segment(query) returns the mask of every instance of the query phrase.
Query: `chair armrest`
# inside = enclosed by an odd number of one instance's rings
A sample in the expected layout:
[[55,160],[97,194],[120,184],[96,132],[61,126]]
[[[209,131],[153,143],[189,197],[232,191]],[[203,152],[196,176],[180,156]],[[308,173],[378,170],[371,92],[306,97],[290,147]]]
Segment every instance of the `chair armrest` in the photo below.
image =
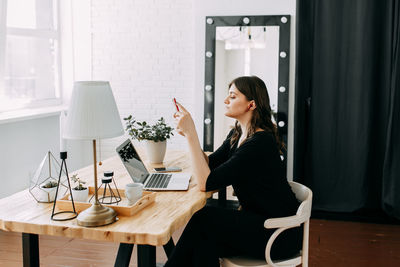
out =
[[294,216],[290,216],[284,217],[275,218],[267,219],[264,224],[264,227],[268,229],[275,228],[290,228],[294,227],[299,226],[307,220],[308,218],[307,216],[295,215]]
[[264,224],[264,227],[268,229],[275,228],[290,228],[294,227],[299,226],[303,223],[309,219],[311,212],[311,201],[309,200],[304,200],[299,206],[296,215],[284,217],[274,218],[267,219]]

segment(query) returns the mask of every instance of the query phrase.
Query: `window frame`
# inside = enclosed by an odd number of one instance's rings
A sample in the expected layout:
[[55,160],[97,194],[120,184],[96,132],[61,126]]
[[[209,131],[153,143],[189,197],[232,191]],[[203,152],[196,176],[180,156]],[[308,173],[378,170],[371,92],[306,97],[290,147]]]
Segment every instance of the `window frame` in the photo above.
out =
[[53,2],[54,29],[49,30],[39,29],[20,28],[12,27],[7,27],[7,4],[9,0],[0,0],[0,91],[5,89],[5,67],[6,45],[8,36],[32,37],[37,38],[51,38],[56,41],[55,54],[55,69],[54,73],[55,87],[54,89],[55,97],[43,99],[35,99],[26,104],[12,108],[4,109],[0,108],[0,112],[7,112],[17,110],[42,107],[41,108],[59,105],[63,103],[62,77],[61,46],[61,23],[60,0],[52,0]]

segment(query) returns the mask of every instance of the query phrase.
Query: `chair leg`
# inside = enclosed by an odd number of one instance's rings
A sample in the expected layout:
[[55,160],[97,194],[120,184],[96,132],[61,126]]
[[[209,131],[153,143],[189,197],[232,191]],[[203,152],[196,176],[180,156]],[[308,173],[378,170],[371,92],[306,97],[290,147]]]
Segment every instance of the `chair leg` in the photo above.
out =
[[303,238],[302,257],[302,267],[308,267],[308,263],[309,247],[309,227],[310,221],[309,219],[304,223],[303,228]]

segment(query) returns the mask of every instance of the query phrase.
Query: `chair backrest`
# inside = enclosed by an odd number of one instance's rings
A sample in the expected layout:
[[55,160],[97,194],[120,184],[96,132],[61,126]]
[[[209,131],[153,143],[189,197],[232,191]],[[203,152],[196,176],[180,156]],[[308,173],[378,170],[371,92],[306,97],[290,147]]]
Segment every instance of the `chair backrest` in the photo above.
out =
[[308,267],[309,243],[309,225],[312,207],[312,191],[307,187],[301,184],[296,182],[290,181],[289,183],[293,192],[295,193],[296,197],[301,203],[297,211],[296,215],[301,216],[304,221],[303,235],[302,254],[302,267]]
[[306,217],[310,218],[311,213],[312,201],[312,191],[307,187],[299,183],[291,181],[289,181],[289,185],[290,185],[293,192],[294,192],[297,199],[301,203],[298,209],[296,214],[299,215],[303,215]]
[[308,252],[309,230],[309,222],[311,214],[312,202],[312,191],[307,187],[301,184],[296,182],[290,181],[289,184],[291,188],[299,202],[301,202],[296,213],[296,215],[287,217],[279,218],[271,218],[266,220],[264,224],[265,228],[278,228],[273,234],[270,238],[267,244],[266,251],[266,260],[270,266],[277,266],[272,261],[270,257],[270,251],[273,243],[277,236],[283,231],[293,227],[299,226],[304,223],[303,232],[303,239],[301,261],[303,267],[308,267]]

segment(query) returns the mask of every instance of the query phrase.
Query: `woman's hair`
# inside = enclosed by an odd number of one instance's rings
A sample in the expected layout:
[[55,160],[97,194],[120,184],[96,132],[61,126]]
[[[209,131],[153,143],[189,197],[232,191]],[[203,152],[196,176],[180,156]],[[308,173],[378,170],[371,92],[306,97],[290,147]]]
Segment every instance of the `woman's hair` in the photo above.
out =
[[[255,76],[244,76],[234,79],[229,85],[229,89],[233,83],[239,91],[246,96],[248,101],[255,100],[256,107],[253,111],[253,115],[251,120],[246,139],[252,136],[259,127],[267,132],[268,132],[273,134],[277,143],[280,153],[283,154],[283,150],[285,149],[285,145],[281,140],[278,132],[277,127],[272,120],[272,111],[270,105],[270,101],[266,85],[261,79]],[[231,144],[232,146],[239,138],[242,132],[240,127],[238,121],[236,121],[233,134],[231,138]]]

